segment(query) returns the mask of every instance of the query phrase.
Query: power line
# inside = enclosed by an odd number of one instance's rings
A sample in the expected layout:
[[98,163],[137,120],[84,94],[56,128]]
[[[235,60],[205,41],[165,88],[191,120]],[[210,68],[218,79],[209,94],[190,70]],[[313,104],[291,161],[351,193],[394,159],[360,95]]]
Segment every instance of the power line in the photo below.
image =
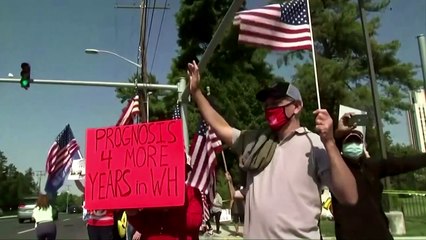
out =
[[[150,24],[148,32],[147,45],[148,48],[149,46],[150,36],[153,22],[154,12],[155,14],[155,10],[153,7],[151,15]],[[157,5],[156,4],[156,0],[154,0],[154,2],[153,6]]]
[[160,34],[161,36],[162,27],[165,15],[165,12],[168,0],[165,1],[165,6],[163,10],[162,16],[159,29],[156,41],[155,49],[154,51],[152,63],[151,67],[150,72],[152,72],[153,67],[155,64],[155,62],[156,54],[159,42]]

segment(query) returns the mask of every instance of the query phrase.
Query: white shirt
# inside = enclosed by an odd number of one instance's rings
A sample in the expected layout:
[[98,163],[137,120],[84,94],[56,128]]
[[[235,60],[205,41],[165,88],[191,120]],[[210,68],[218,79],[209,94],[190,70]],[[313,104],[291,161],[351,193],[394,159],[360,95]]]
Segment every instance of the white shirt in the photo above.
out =
[[49,204],[49,207],[45,209],[43,209],[39,207],[36,206],[33,211],[33,215],[32,216],[35,220],[36,223],[42,222],[46,222],[53,221],[53,213],[52,208]]

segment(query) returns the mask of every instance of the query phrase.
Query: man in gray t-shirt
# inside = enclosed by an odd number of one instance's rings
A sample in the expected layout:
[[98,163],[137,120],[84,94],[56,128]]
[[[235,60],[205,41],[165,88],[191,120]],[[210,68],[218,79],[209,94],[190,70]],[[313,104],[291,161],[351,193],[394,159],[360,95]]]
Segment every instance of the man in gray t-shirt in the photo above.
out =
[[319,109],[314,112],[317,134],[311,132],[300,125],[300,116],[303,106],[302,98],[298,89],[287,82],[279,82],[274,86],[263,89],[255,97],[264,104],[265,116],[270,129],[253,131],[241,131],[230,126],[211,106],[199,88],[200,77],[197,64],[193,62],[188,65],[188,73],[190,80],[190,92],[204,119],[211,127],[220,139],[242,158],[240,165],[247,173],[246,195],[237,191],[234,197],[245,197],[246,203],[245,209],[244,238],[261,239],[292,239],[299,238],[320,239],[318,226],[321,210],[320,190],[326,185],[342,204],[355,204],[358,199],[357,189],[355,179],[342,158],[334,140],[333,122],[326,109]]

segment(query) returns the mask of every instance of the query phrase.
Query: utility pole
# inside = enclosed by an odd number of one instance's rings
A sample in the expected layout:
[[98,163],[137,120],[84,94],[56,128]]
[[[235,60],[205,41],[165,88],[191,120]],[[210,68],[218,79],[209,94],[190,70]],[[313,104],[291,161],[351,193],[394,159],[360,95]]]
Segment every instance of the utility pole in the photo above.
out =
[[39,171],[35,171],[35,176],[39,179],[37,180],[38,182],[38,191],[40,194],[41,190],[41,177],[45,175],[45,172],[40,170]]
[[[147,9],[151,8],[154,9],[168,9],[166,6],[162,7],[158,7],[154,6],[150,7],[146,6],[148,5],[147,0],[141,0],[140,6],[128,5],[120,5],[116,8],[140,8],[141,14],[140,34],[139,49],[139,56],[141,68],[140,71],[141,71],[140,76],[142,83],[149,83],[147,68],[147,51],[146,40],[147,36],[146,32],[147,20]],[[148,110],[149,112],[148,105],[148,97],[146,89],[137,89],[137,93],[139,98],[139,105],[140,111],[139,122],[149,122],[148,115],[149,117]],[[135,79],[136,84],[137,79]]]
[[[146,63],[146,40],[147,8],[146,0],[142,0],[141,5],[141,18],[140,31],[139,52],[140,50],[141,78],[143,83],[148,83],[148,77]],[[147,111],[150,111],[144,103],[147,97],[145,89],[139,89],[138,95],[139,95],[140,118],[140,122],[146,122],[148,121],[147,116]]]

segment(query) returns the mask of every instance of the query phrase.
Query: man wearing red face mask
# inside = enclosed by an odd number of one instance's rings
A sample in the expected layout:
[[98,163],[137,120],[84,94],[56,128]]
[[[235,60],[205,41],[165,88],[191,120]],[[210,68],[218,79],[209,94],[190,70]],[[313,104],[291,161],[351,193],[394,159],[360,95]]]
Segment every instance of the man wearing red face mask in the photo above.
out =
[[255,97],[264,104],[266,120],[269,124],[269,128],[252,131],[241,131],[230,126],[211,106],[199,88],[200,76],[197,64],[193,62],[188,65],[188,73],[190,80],[190,92],[203,117],[225,144],[230,146],[233,151],[242,156],[240,165],[247,173],[247,191],[244,197],[240,192],[236,192],[234,198],[245,198],[244,238],[251,239],[321,239],[318,225],[322,206],[320,196],[322,187],[326,185],[341,203],[354,205],[357,201],[358,197],[355,179],[342,158],[334,140],[333,122],[327,111],[323,109],[319,109],[314,112],[316,116],[315,122],[318,135],[301,126],[299,120],[303,105],[301,94],[296,87],[286,82],[280,82],[259,92]]

